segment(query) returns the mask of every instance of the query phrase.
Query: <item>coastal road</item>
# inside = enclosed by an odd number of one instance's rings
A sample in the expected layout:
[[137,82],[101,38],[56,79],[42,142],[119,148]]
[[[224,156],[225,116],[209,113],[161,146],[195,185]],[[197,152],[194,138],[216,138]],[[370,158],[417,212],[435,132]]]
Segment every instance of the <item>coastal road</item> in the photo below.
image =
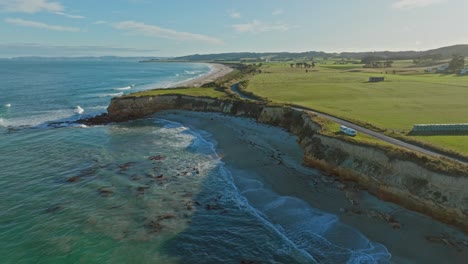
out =
[[[331,115],[319,112],[310,108],[295,106],[290,107],[296,110],[314,114],[318,116],[326,118],[339,124],[353,129],[359,132],[383,141],[399,147],[422,153],[428,155],[439,158],[443,157],[450,160],[465,164],[468,164],[467,162],[436,152],[402,141],[383,134],[378,132],[374,131],[368,129],[353,123],[336,117]],[[238,87],[238,84],[234,84],[231,88],[232,91],[237,94],[244,99],[257,100],[249,97],[241,92]]]

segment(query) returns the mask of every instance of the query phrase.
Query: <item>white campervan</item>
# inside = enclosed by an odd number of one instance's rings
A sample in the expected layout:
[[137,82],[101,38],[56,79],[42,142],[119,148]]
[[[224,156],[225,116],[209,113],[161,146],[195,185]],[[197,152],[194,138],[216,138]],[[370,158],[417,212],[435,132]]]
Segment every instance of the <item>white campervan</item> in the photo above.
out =
[[357,134],[355,130],[347,127],[343,125],[341,125],[340,129],[342,133],[343,133],[350,136],[356,136],[356,134]]

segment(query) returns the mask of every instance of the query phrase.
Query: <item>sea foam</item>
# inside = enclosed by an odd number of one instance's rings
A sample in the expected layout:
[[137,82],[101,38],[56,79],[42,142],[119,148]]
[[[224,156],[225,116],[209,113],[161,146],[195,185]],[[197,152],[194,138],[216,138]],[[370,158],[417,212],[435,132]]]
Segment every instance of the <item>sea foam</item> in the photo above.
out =
[[75,113],[80,114],[81,115],[84,111],[84,109],[79,106],[78,105],[75,109]]
[[118,92],[120,93],[116,93],[100,94],[98,96],[99,98],[108,97],[116,97],[121,96],[125,93],[122,92]]
[[114,88],[113,90],[118,91],[130,90],[134,85],[130,86],[122,87],[118,88]]
[[336,215],[327,213],[312,207],[304,201],[295,197],[281,196],[268,189],[263,187],[263,183],[259,181],[243,177],[237,172],[236,183],[242,195],[247,198],[248,203],[260,212],[272,225],[298,248],[308,253],[321,263],[379,263],[391,260],[391,255],[385,247],[381,244],[372,242],[363,235],[357,230],[350,226],[341,223]]

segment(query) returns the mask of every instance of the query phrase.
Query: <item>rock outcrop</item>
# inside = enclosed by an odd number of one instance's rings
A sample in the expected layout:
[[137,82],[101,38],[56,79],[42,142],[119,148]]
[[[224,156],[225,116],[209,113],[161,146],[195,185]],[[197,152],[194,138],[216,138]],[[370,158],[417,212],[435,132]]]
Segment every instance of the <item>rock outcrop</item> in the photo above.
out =
[[[277,106],[271,106],[261,103],[237,100],[226,100],[178,95],[163,95],[159,96],[113,98],[108,109],[108,120],[118,122],[143,117],[163,110],[174,109],[196,111],[209,111],[254,118],[259,122],[281,127],[298,136],[298,140],[304,151],[304,165],[320,169],[343,179],[357,182],[371,193],[385,200],[394,202],[412,210],[420,212],[447,223],[460,227],[463,231],[468,232],[468,171],[464,175],[456,174],[429,166],[427,158],[405,150],[394,153],[376,145],[362,144],[336,137],[328,136],[320,133],[321,127],[309,114],[285,107]],[[407,152],[404,156],[399,154]]]

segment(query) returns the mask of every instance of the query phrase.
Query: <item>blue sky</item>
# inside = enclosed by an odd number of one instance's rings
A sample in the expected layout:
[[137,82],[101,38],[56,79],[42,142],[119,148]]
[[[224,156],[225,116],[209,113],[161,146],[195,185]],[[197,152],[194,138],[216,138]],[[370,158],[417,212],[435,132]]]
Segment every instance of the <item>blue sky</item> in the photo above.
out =
[[326,51],[330,52],[390,50],[423,50],[448,45],[468,43],[468,31],[465,17],[468,13],[468,0],[273,0],[170,0],[0,0],[0,57],[32,56],[71,56],[104,55],[143,56],[174,56],[192,54],[250,51],[254,52],[271,51]]

